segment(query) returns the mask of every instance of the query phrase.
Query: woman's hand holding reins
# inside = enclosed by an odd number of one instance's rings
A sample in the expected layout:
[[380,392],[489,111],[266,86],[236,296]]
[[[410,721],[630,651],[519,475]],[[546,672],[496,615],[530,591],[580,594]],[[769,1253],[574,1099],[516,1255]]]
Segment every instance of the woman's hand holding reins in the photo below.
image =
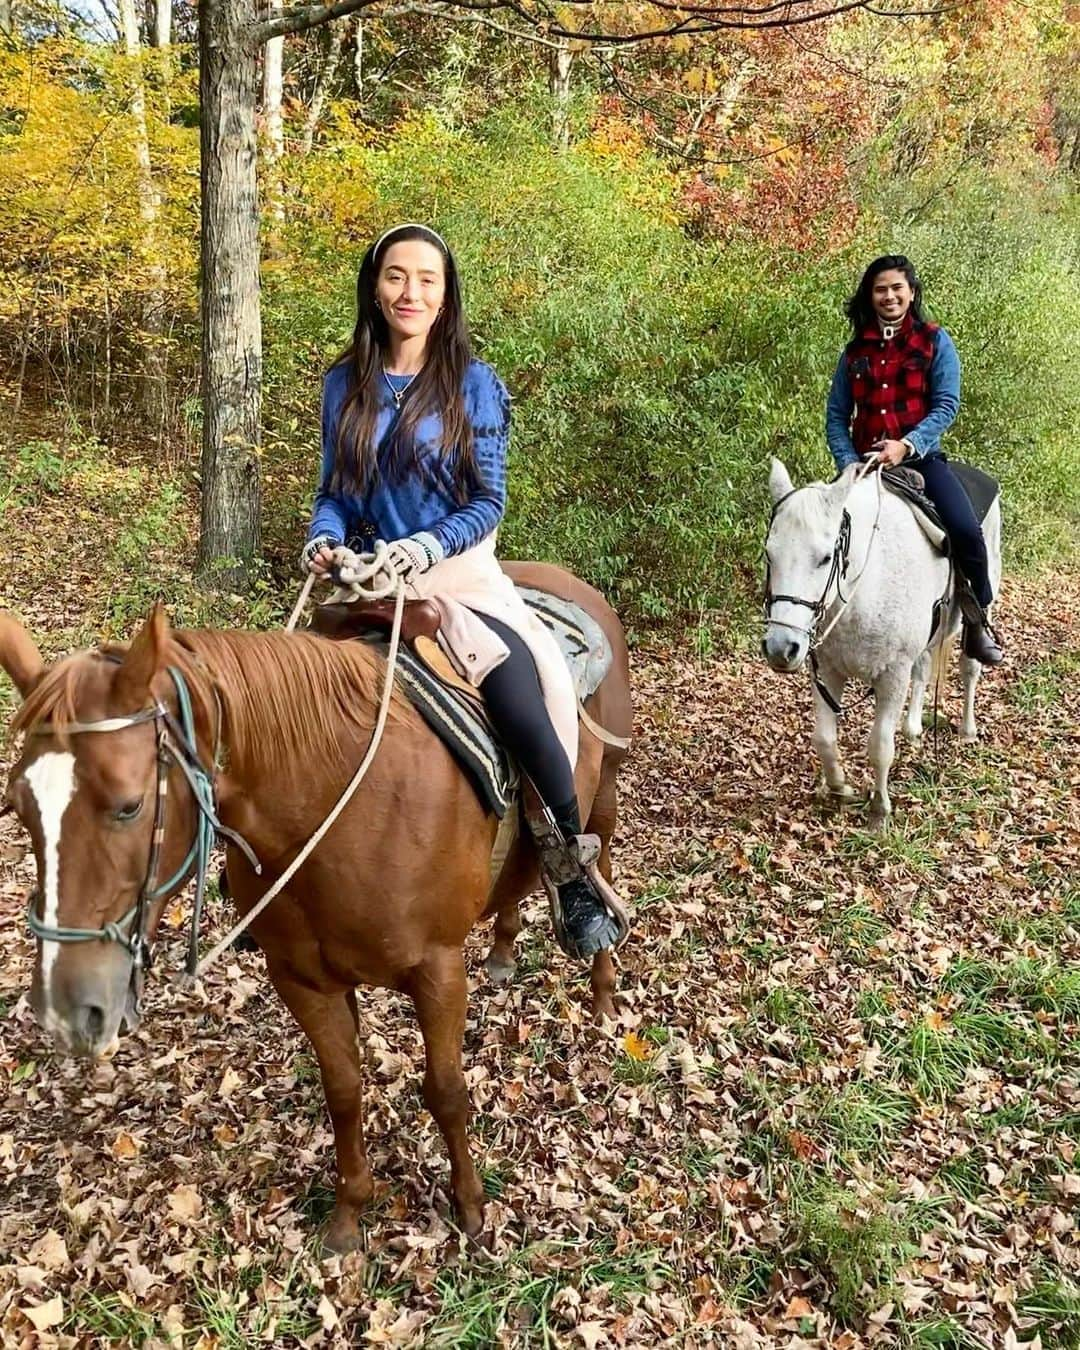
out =
[[408,583],[416,576],[422,575],[443,559],[444,551],[436,537],[427,532],[422,532],[392,542],[388,548],[386,558],[388,564],[404,582]]
[[908,454],[909,448],[905,442],[884,437],[882,440],[875,442],[872,448],[877,457],[877,462],[884,467],[894,467],[903,461]]

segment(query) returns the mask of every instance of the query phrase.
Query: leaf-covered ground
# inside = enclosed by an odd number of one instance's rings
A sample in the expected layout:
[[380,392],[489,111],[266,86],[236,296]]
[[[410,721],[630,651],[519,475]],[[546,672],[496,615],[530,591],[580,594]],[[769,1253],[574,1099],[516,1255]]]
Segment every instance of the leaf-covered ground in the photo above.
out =
[[[366,1125],[378,1187],[358,1254],[321,1261],[316,1228],[330,1207],[331,1138],[313,1058],[265,980],[257,953],[222,963],[196,995],[171,987],[182,960],[182,904],[165,923],[143,1028],[108,1062],[89,1067],[54,1057],[26,1005],[32,950],[21,916],[33,866],[10,819],[0,824],[0,907],[6,936],[0,978],[0,1341],[11,1344],[490,1346],[994,1346],[1079,1344],[1080,1046],[1080,580],[1060,577],[1010,581],[1002,608],[1010,661],[980,687],[982,744],[962,747],[946,727],[933,745],[901,750],[894,772],[897,827],[885,838],[866,833],[860,811],[825,818],[812,798],[806,681],[773,676],[746,649],[702,654],[674,640],[635,651],[638,740],[625,780],[616,865],[638,921],[620,962],[620,1025],[594,1029],[585,1011],[586,979],[553,949],[541,904],[532,902],[516,984],[496,991],[483,978],[484,932],[469,945],[473,987],[465,1049],[475,1145],[490,1200],[491,1251],[469,1249],[448,1221],[446,1153],[419,1097],[420,1039],[405,999],[369,990],[360,999],[370,1083]],[[43,442],[24,449],[0,489],[3,535],[15,547],[0,580],[0,606],[17,609],[53,654],[129,627],[155,590],[190,606],[181,564],[191,513],[169,477],[95,453],[64,459]],[[864,777],[865,712],[844,730],[851,768]],[[205,941],[225,930],[228,907],[214,902]],[[267,590],[255,618],[269,623],[282,601]],[[221,621],[238,622],[242,606],[225,599]]]

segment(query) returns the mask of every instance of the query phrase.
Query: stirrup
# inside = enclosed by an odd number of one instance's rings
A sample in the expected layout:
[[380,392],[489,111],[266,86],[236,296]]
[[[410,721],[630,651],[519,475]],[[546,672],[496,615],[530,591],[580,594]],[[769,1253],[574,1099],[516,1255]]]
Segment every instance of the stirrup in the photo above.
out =
[[597,865],[601,849],[600,837],[595,834],[578,835],[567,841],[550,825],[542,834],[537,833],[537,843],[540,855],[541,879],[548,897],[553,929],[560,948],[570,953],[572,945],[566,930],[558,888],[583,876],[587,878],[601,904],[616,925],[618,932],[610,950],[616,949],[624,943],[630,932],[630,918],[624,905],[614,890],[601,873]]

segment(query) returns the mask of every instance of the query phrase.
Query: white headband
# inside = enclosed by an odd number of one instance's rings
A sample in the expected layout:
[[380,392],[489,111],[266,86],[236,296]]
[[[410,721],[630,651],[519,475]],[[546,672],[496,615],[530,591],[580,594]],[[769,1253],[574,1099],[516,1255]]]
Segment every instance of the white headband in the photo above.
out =
[[418,222],[405,222],[394,226],[387,230],[378,238],[373,247],[372,258],[376,257],[385,240],[390,236],[405,229],[419,229],[434,237],[446,254],[450,254],[449,248],[442,236],[428,226]]

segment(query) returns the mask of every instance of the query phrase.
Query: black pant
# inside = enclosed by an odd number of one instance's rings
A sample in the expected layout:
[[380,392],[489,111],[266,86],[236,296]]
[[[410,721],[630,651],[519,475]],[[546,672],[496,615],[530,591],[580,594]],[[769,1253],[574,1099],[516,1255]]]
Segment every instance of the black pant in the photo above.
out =
[[572,767],[548,715],[532,655],[523,640],[505,624],[487,615],[478,615],[509,648],[509,657],[486,676],[480,685],[492,723],[503,741],[554,816],[565,837],[582,833]]
[[965,490],[944,456],[933,456],[915,465],[925,479],[926,493],[937,509],[950,541],[956,565],[968,581],[978,603],[985,608],[992,602],[993,594],[988,574],[987,554],[983,532]]

